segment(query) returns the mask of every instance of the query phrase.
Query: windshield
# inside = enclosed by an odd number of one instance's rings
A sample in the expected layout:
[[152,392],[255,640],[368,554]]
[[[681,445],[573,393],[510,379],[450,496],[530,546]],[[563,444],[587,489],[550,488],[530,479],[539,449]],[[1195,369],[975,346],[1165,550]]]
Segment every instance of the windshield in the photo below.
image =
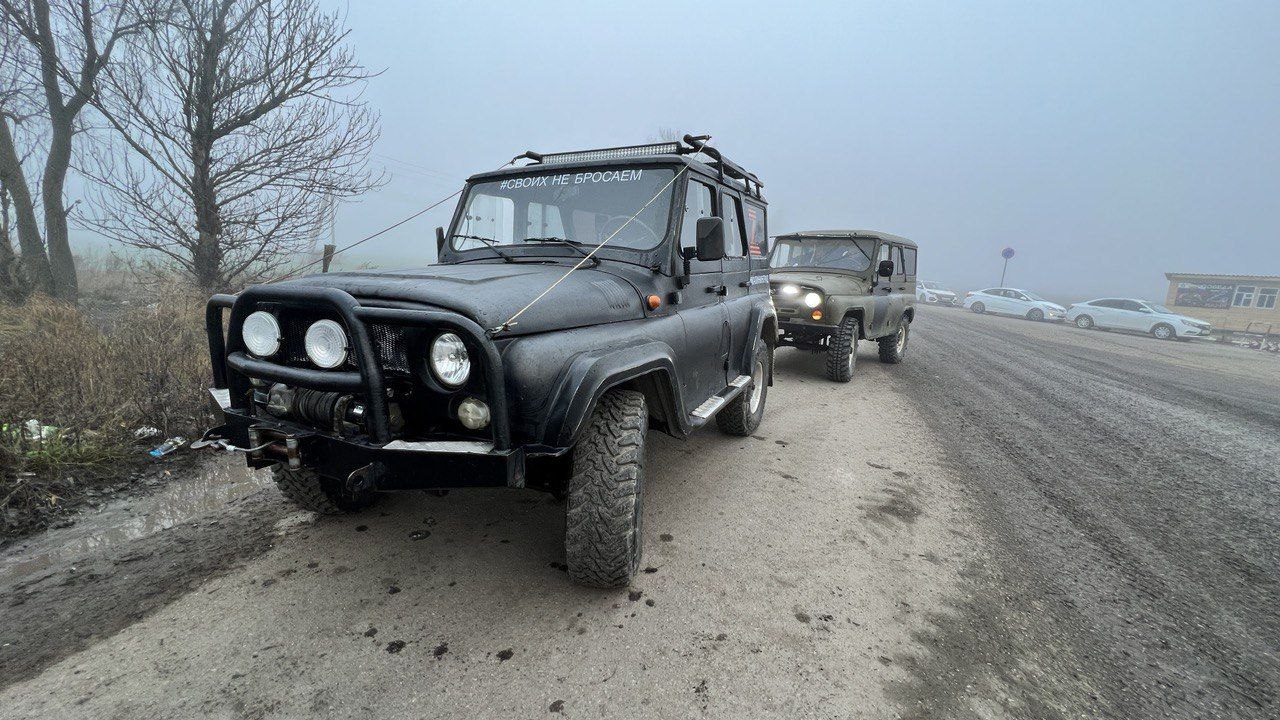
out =
[[564,240],[594,247],[609,238],[607,246],[646,250],[657,246],[667,234],[673,188],[674,171],[668,168],[603,168],[590,170],[568,170],[511,177],[476,183],[469,188],[462,215],[452,237],[452,247],[457,250],[469,250],[491,245],[515,245],[533,242],[556,242]]
[[867,238],[848,239],[822,238],[779,238],[770,256],[770,268],[804,267],[827,268],[855,271],[867,271],[871,266],[876,240]]
[[1174,312],[1165,306],[1153,303],[1146,302],[1146,305],[1153,310],[1158,313],[1167,314],[1175,314]]
[[1026,291],[1020,291],[1028,298],[1035,301],[1048,302],[1046,299],[1034,293]]

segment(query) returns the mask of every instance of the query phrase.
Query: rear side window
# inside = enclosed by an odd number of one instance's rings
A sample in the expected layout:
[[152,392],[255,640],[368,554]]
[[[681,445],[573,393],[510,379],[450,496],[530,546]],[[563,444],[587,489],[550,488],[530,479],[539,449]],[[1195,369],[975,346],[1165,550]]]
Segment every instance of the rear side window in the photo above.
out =
[[917,251],[915,248],[907,248],[903,247],[902,251],[904,258],[904,269],[907,276],[913,277],[916,275]]
[[744,219],[747,241],[747,249],[750,256],[754,258],[765,256],[768,252],[767,241],[766,212],[764,208],[748,201],[744,205]]
[[905,264],[903,258],[903,249],[899,246],[893,246],[892,258],[894,263],[894,271],[893,276],[896,278],[900,278],[904,277]]
[[699,218],[714,216],[713,193],[711,188],[703,183],[691,180],[688,184],[681,233],[681,246],[685,248],[696,248],[696,226]]
[[744,255],[745,240],[741,219],[741,205],[737,198],[729,195],[724,195],[723,217],[725,228],[725,257],[740,257]]

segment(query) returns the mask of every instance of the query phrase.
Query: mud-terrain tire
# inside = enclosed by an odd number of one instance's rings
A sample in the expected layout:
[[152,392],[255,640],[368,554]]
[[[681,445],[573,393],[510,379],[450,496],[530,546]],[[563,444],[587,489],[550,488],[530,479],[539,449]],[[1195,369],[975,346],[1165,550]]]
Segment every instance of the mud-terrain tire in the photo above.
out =
[[565,550],[568,575],[577,584],[602,588],[616,588],[628,585],[639,566],[642,550],[643,493],[648,412],[644,394],[631,390],[616,389],[607,392],[600,398],[575,447],[567,494]]
[[981,314],[985,313],[985,304],[981,302],[974,302],[971,306],[971,310],[976,314]]
[[1150,331],[1152,336],[1160,340],[1173,340],[1177,339],[1177,335],[1176,330],[1173,326],[1166,323],[1157,323]]
[[826,375],[829,380],[841,383],[849,382],[852,378],[856,362],[859,337],[859,322],[856,316],[848,316],[840,324],[830,337],[826,358]]
[[1027,320],[1035,321],[1039,322],[1044,320],[1044,313],[1042,310],[1033,308],[1034,309],[1029,310],[1026,316]]
[[299,507],[322,514],[333,515],[357,512],[370,506],[378,499],[378,494],[368,491],[353,493],[347,491],[340,480],[323,477],[309,470],[293,470],[277,465],[272,468],[273,479],[284,496]]
[[891,364],[901,363],[905,355],[910,333],[910,322],[907,318],[903,318],[897,330],[894,334],[879,339],[879,358],[882,363]]
[[746,387],[716,414],[716,422],[721,431],[731,435],[747,436],[753,433],[760,425],[764,412],[768,389],[768,384],[772,369],[772,349],[761,339],[756,345],[753,355],[751,384]]
[[1077,327],[1081,329],[1094,329],[1095,325],[1094,321],[1090,315],[1082,314],[1076,317],[1074,322]]

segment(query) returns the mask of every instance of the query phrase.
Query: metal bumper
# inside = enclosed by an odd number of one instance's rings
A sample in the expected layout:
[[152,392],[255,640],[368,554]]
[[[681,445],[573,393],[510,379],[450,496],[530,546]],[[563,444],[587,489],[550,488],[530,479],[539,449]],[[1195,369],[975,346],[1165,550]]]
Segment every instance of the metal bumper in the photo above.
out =
[[208,433],[247,451],[248,465],[258,468],[281,464],[294,469],[310,469],[328,477],[344,480],[351,489],[382,491],[471,487],[525,487],[524,452],[519,449],[498,450],[490,443],[470,440],[414,442],[398,441],[377,445],[332,435],[286,421],[253,417],[238,409],[226,407],[222,409],[224,423]]

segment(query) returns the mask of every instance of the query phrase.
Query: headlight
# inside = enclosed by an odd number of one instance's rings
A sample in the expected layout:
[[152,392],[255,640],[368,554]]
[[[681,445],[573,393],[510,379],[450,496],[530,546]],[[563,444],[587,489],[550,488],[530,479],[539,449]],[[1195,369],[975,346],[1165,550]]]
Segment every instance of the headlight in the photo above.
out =
[[443,384],[450,387],[459,387],[465,383],[469,376],[471,368],[468,352],[460,337],[453,333],[446,332],[438,336],[433,342],[430,349],[430,362],[432,370],[438,380]]
[[816,308],[822,303],[822,296],[816,292],[808,292],[804,298],[804,303],[810,308]]
[[254,355],[261,357],[268,357],[275,354],[280,348],[281,336],[280,327],[275,317],[266,311],[257,311],[250,314],[244,321],[242,325],[242,339],[247,349]]
[[306,353],[311,361],[320,368],[331,369],[341,366],[346,359],[348,350],[347,338],[345,332],[340,324],[334,320],[324,319],[313,323],[306,332],[304,342]]
[[785,297],[793,297],[799,294],[800,290],[798,286],[790,284],[782,285],[779,291],[779,294]]

